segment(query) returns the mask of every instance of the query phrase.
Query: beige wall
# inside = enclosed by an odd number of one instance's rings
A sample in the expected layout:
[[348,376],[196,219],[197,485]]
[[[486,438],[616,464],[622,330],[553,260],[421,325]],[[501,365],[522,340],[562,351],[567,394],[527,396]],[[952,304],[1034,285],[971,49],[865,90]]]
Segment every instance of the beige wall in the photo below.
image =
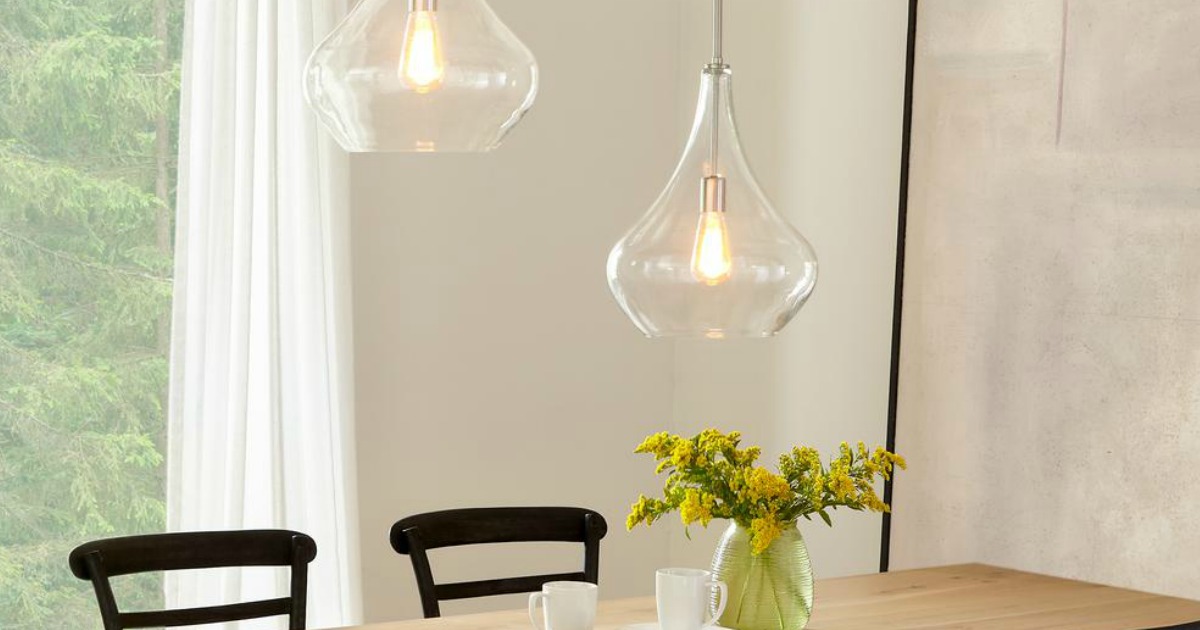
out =
[[[352,161],[359,478],[366,617],[371,621],[420,616],[410,567],[385,542],[388,526],[404,514],[447,507],[512,504],[584,504],[604,512],[611,527],[602,555],[602,597],[652,593],[653,569],[670,564],[707,566],[713,546],[701,535],[691,543],[669,527],[625,533],[623,519],[632,498],[657,486],[650,463],[629,453],[643,435],[666,428],[690,430],[709,423],[738,428],[773,452],[799,441],[832,449],[840,439],[884,439],[904,39],[904,9],[900,0],[760,0],[729,3],[729,58],[734,66],[743,139],[766,190],[816,245],[823,276],[812,301],[781,338],[769,342],[702,345],[645,340],[628,322],[608,294],[603,267],[609,248],[654,199],[675,164],[692,111],[700,66],[707,60],[708,1],[613,0],[607,3],[496,1],[492,5],[540,58],[543,90],[533,111],[496,154],[476,156],[362,155]],[[840,514],[837,530],[807,525],[820,575],[873,571],[878,559],[878,518]],[[556,568],[577,562],[573,553],[522,565],[511,551],[435,555],[439,580],[495,576],[495,567]],[[520,605],[520,597],[446,606],[447,612]]]
[[[603,512],[613,529],[604,542],[602,577],[606,597],[647,591],[653,581],[653,569],[666,563],[666,531],[626,535],[622,527],[630,496],[648,472],[629,452],[643,436],[671,419],[672,345],[645,341],[624,319],[610,297],[603,272],[608,249],[628,226],[629,211],[657,193],[664,166],[672,160],[678,3],[623,0],[601,3],[497,1],[492,5],[539,57],[543,86],[535,108],[497,152],[487,155],[364,155],[353,158],[355,313],[359,478],[366,616],[370,621],[420,616],[410,564],[389,549],[386,532],[395,519],[420,511],[462,506],[565,504],[588,506]],[[487,569],[528,566],[491,555],[477,561],[452,552],[433,556],[441,580],[498,577]],[[446,605],[447,613],[477,608],[520,605],[512,599]],[[579,562],[573,550],[549,565],[563,567]]]
[[897,483],[892,563],[898,568],[972,560],[1200,599],[1199,481],[1195,472],[1200,449],[1200,155],[1200,5],[1190,0],[979,0],[924,0],[921,5],[900,395],[899,448],[908,455],[912,470]]

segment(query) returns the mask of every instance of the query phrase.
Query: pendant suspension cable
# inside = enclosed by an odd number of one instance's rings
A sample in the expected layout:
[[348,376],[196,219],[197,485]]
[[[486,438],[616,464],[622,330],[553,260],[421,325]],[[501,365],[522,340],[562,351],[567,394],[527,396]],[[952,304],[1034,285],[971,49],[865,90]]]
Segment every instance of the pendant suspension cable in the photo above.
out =
[[723,56],[723,0],[714,0],[713,5],[713,54],[712,65],[717,66],[724,65]]
[[710,125],[710,175],[715,176],[719,175],[718,162],[720,97],[719,82],[721,73],[727,68],[723,58],[723,0],[713,0],[713,55],[712,60],[707,69],[711,85],[712,95],[712,103]]

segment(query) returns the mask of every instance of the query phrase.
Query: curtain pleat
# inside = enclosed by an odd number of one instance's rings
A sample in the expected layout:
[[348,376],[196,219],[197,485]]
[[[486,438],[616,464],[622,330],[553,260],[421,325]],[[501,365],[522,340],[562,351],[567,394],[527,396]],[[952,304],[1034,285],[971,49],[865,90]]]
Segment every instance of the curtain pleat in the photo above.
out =
[[[182,98],[168,458],[168,528],[173,531],[228,529],[287,528],[306,532],[318,542],[318,555],[309,575],[309,628],[359,623],[353,434],[345,156],[319,131],[303,99],[303,68],[309,53],[347,8],[342,0],[191,0],[187,6]],[[165,585],[168,607],[188,607],[279,596],[286,592],[286,572],[252,569],[170,574]],[[253,622],[228,627],[269,629],[280,625]]]

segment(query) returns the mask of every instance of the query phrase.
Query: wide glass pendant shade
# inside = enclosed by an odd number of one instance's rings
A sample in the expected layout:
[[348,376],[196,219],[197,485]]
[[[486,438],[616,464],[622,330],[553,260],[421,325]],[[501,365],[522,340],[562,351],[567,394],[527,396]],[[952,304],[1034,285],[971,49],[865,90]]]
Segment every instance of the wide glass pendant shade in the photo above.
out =
[[305,95],[321,121],[345,150],[355,152],[480,152],[494,149],[532,106],[538,89],[538,66],[532,53],[500,20],[485,0],[363,0],[313,52],[306,69]]
[[766,337],[776,334],[795,316],[813,290],[817,277],[817,258],[809,242],[770,205],[749,168],[738,139],[731,98],[731,73],[726,66],[710,66],[704,70],[696,118],[686,149],[668,185],[647,212],[611,251],[607,268],[609,287],[619,304],[642,332],[651,337]]

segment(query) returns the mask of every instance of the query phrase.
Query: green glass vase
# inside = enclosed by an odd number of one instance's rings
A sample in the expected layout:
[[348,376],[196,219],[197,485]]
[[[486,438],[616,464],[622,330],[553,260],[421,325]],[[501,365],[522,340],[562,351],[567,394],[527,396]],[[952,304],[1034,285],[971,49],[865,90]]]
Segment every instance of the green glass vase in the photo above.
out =
[[712,563],[712,570],[716,577],[728,586],[728,603],[718,625],[736,630],[802,630],[809,622],[813,601],[813,576],[809,556],[802,535],[794,523],[785,528],[781,536],[759,555],[752,555],[749,530],[733,522],[724,533],[715,551]]

